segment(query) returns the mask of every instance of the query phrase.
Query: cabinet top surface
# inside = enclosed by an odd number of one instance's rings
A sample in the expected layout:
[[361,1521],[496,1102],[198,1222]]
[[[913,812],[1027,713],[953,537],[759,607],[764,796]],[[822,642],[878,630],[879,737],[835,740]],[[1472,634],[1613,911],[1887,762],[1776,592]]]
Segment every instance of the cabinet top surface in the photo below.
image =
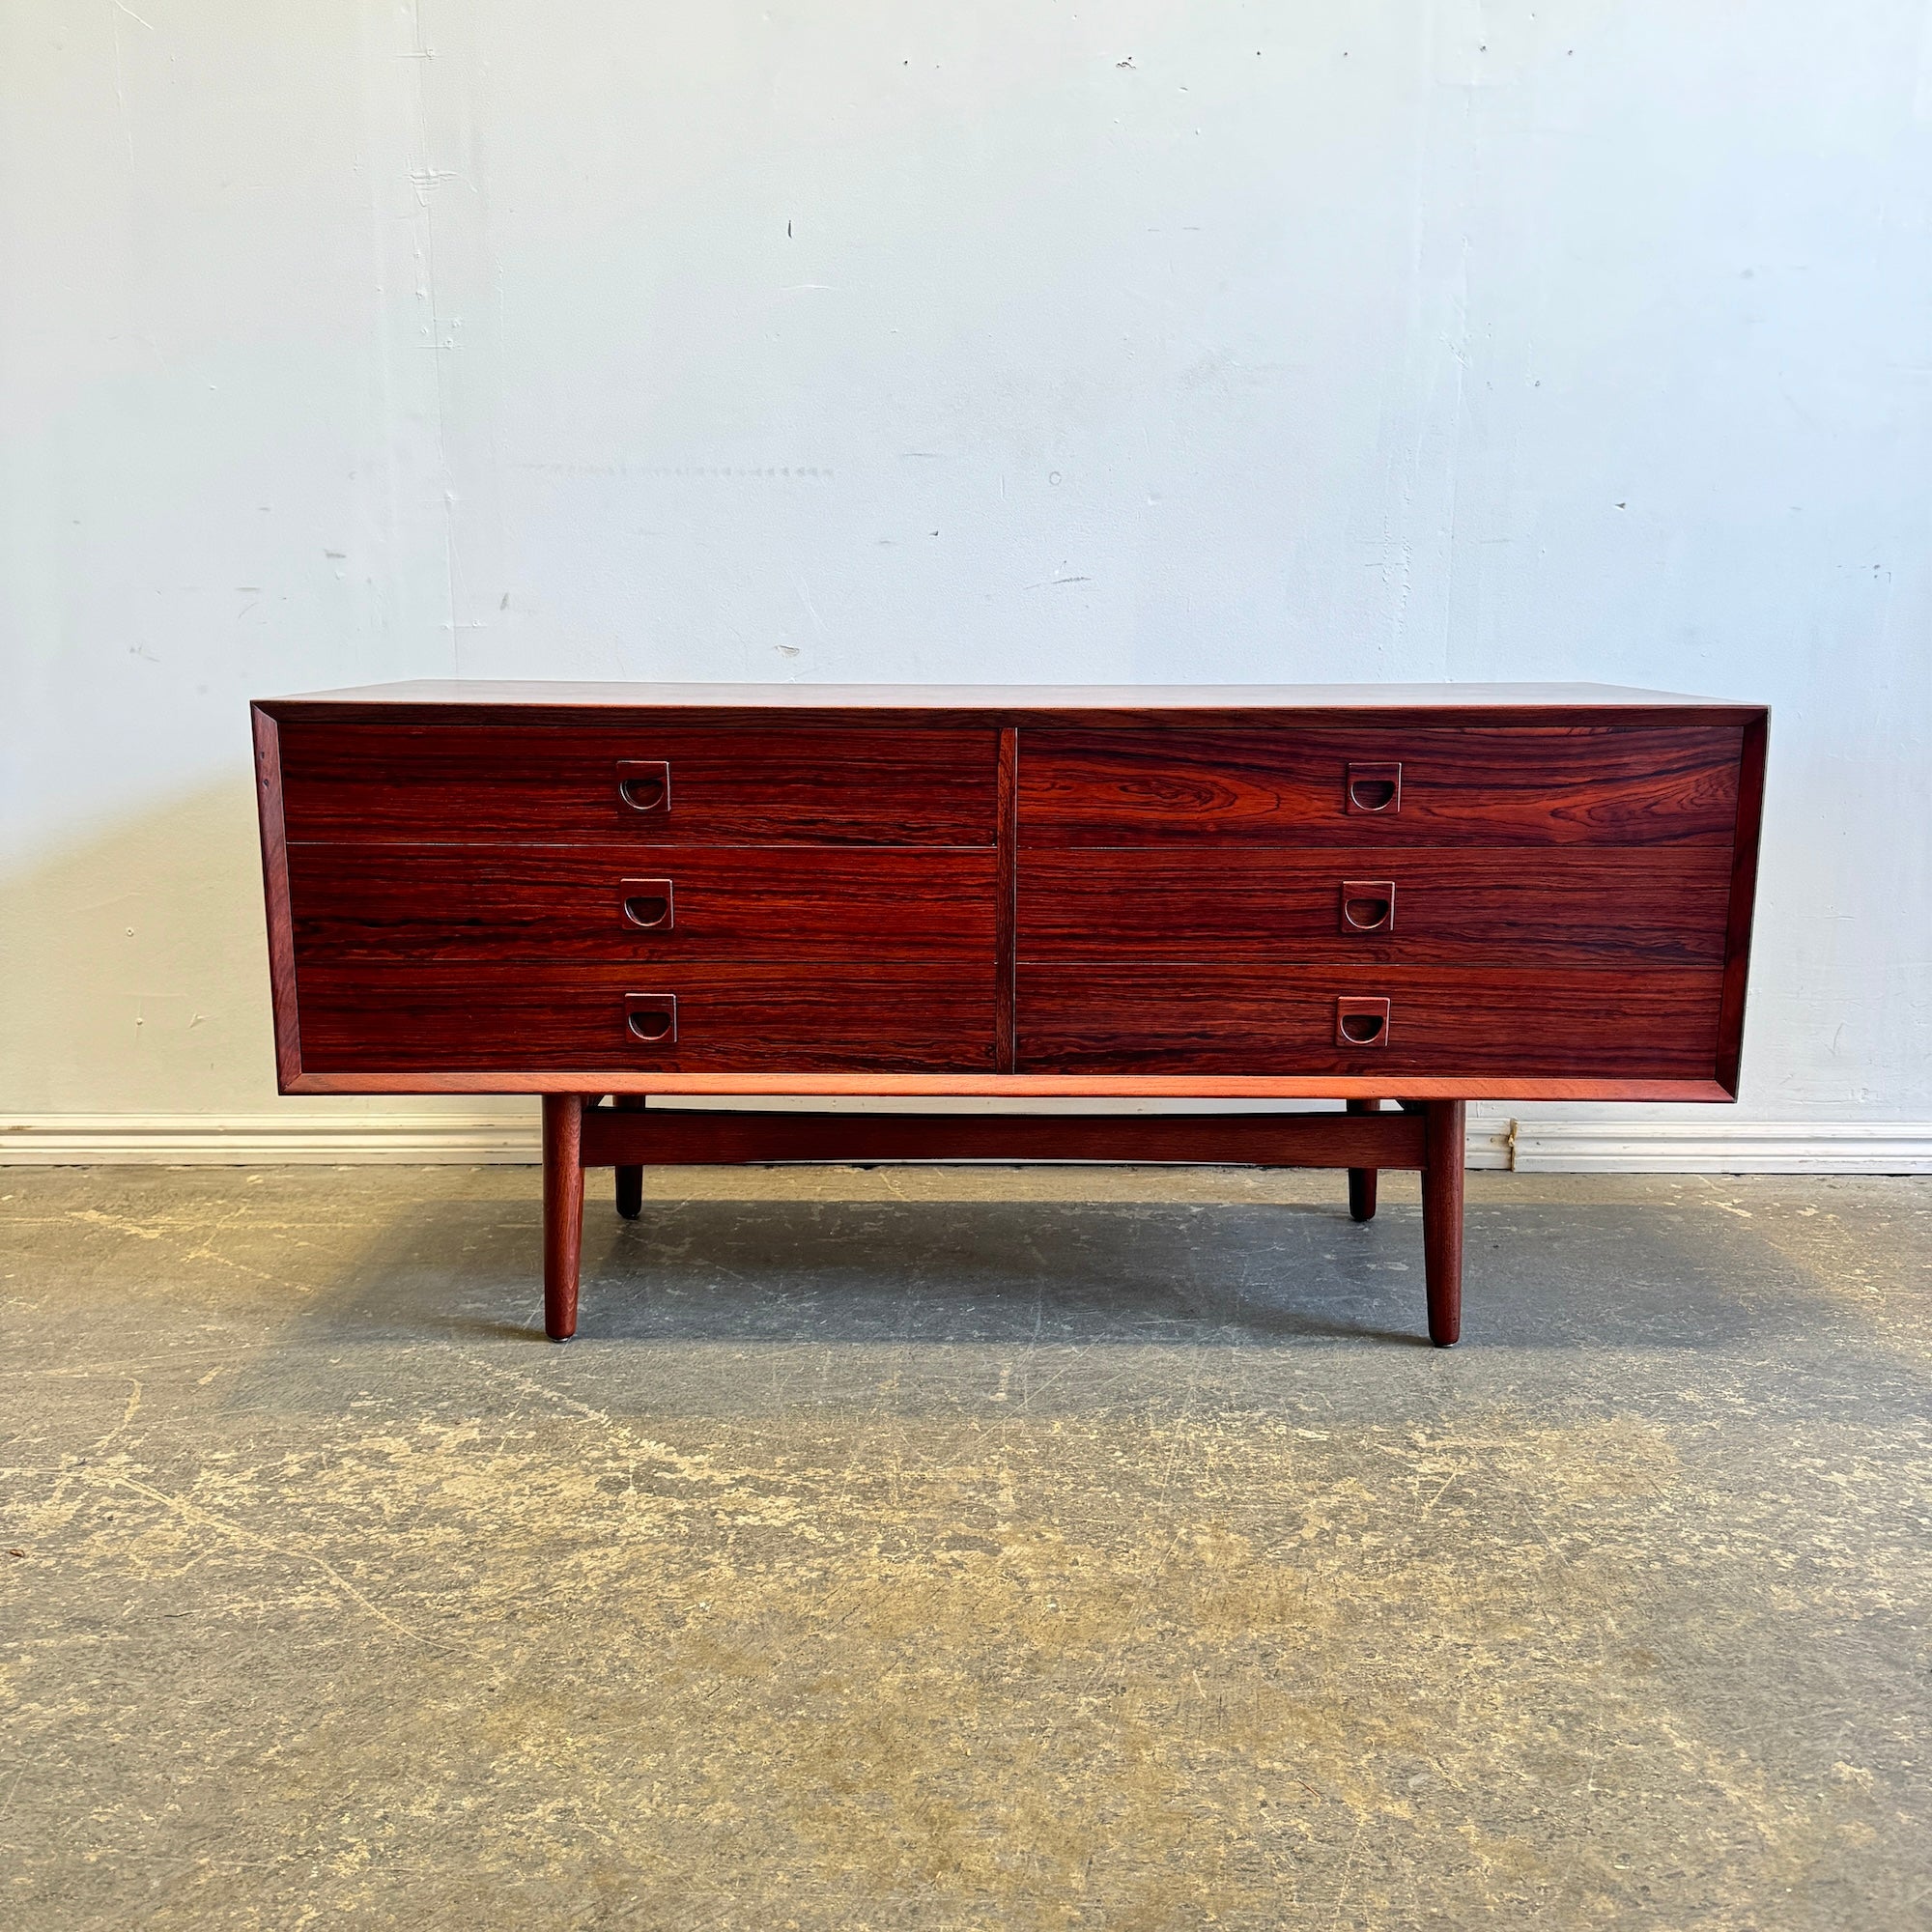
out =
[[763,683],[679,683],[437,679],[403,681],[301,694],[261,700],[272,705],[456,706],[597,708],[889,709],[999,712],[1384,709],[1504,710],[1688,708],[1735,712],[1761,708],[1734,700],[1588,683],[1418,683],[1279,685],[941,685]]

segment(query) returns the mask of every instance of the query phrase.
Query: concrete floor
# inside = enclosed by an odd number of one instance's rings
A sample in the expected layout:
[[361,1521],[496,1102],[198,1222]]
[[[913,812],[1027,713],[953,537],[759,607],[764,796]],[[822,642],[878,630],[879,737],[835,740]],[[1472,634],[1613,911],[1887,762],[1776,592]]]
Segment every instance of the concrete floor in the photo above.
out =
[[598,1926],[702,1928],[1323,1927],[1900,1928],[1932,1925],[1932,1801],[1926,1769],[1932,1182],[1472,1178],[1465,1343],[1448,1354],[1425,1347],[1414,1186],[1392,1179],[1373,1227],[1347,1222],[1340,1177],[1107,1170],[661,1172],[639,1224],[619,1224],[599,1176],[588,1219],[584,1334],[566,1350],[539,1337],[533,1170],[139,1170],[1,1174],[0,1922],[10,1927]]

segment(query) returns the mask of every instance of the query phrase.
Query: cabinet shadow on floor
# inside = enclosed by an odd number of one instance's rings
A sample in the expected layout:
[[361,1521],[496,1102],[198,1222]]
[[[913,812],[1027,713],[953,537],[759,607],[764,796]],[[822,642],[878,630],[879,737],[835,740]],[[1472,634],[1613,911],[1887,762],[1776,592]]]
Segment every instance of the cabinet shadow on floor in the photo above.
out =
[[[1389,1204],[1372,1224],[1351,1224],[1343,1206],[1048,1201],[648,1200],[638,1222],[619,1221],[602,1188],[587,1202],[579,1347],[630,1342],[1270,1346],[1328,1342],[1427,1349],[1420,1215],[1414,1205]],[[1640,1205],[1469,1206],[1463,1349],[1699,1348],[1765,1337],[1805,1323],[1817,1287],[1717,1214],[1664,1215]],[[537,1204],[437,1202],[388,1226],[339,1274],[314,1316],[345,1342],[542,1340]]]

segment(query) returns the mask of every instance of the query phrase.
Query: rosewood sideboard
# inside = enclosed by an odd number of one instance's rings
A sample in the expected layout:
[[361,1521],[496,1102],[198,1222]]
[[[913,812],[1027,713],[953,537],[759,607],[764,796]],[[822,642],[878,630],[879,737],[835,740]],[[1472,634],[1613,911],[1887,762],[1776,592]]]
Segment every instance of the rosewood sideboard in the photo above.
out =
[[[1737,1089],[1767,727],[1763,707],[1583,685],[1121,689],[422,683],[259,701],[253,712],[279,1085],[283,1093],[535,1093],[543,1096],[545,1326],[559,1341],[576,1332],[584,1166],[615,1168],[618,1211],[637,1215],[646,1162],[962,1158],[1235,1162],[1348,1168],[1351,1213],[1372,1216],[1379,1168],[1421,1172],[1429,1333],[1441,1346],[1460,1334],[1464,1107],[1469,1099],[1734,1099]],[[649,1094],[1341,1098],[1346,1112],[1066,1115],[646,1110]]]

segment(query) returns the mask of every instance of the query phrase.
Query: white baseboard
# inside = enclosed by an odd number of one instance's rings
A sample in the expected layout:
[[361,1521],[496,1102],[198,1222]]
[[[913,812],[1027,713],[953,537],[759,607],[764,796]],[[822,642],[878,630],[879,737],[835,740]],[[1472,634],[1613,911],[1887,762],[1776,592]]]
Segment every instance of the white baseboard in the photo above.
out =
[[1516,1122],[1510,1139],[1515,1171],[1553,1173],[1668,1173],[1932,1175],[1932,1122],[1771,1122],[1718,1120]]
[[[117,1165],[189,1165],[534,1164],[540,1159],[539,1125],[534,1102],[430,1113],[309,1111],[238,1116],[58,1114],[0,1117],[0,1166]],[[1001,1111],[999,1103],[981,1099],[876,1101],[759,1096],[739,1104],[758,1110]],[[1193,1103],[1173,1099],[1132,1100],[1106,1105],[1048,1099],[1009,1103],[1011,1112],[1265,1112],[1271,1103],[1247,1101]],[[1508,1119],[1476,1119],[1468,1124],[1469,1166],[1499,1170],[1509,1165]],[[733,1104],[710,1098],[679,1098],[678,1106],[717,1107]]]
[[[430,1113],[335,1113],[329,1110],[239,1116],[57,1114],[0,1118],[0,1165],[535,1164],[539,1156],[536,1109],[529,1103]],[[1468,1165],[1474,1169],[1536,1172],[1932,1174],[1932,1122],[1771,1122],[1712,1120],[1514,1122],[1486,1109],[1469,1122]],[[1129,1102],[1122,1111],[1177,1110],[1184,1102]],[[1261,1110],[1257,1103],[1235,1103],[1229,1110]]]
[[158,1164],[163,1165],[403,1164],[482,1164],[536,1162],[540,1157],[538,1121],[533,1107],[412,1114],[299,1113],[230,1116],[50,1115],[0,1118],[0,1165]]

